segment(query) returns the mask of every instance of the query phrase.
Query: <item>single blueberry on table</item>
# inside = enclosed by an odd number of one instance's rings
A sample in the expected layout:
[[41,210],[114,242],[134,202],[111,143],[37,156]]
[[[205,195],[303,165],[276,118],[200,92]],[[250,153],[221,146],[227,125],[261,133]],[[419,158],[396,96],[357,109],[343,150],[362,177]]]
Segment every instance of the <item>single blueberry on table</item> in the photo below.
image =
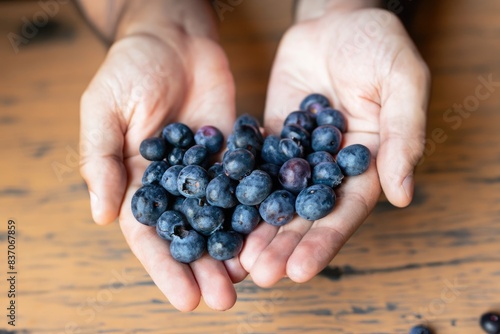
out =
[[165,126],[162,132],[163,138],[172,145],[176,147],[183,148],[187,148],[193,145],[194,141],[194,137],[193,133],[190,128],[186,125],[182,123],[172,123],[166,126]]
[[480,324],[482,328],[486,333],[491,334],[496,334],[500,333],[500,314],[490,312],[482,315],[480,319]]
[[159,217],[160,217],[163,212],[167,210],[168,202],[168,194],[166,190],[159,186],[155,185],[149,185],[139,188],[132,197],[131,206],[132,212],[137,221],[145,225],[151,226],[155,226]]
[[223,166],[221,162],[215,162],[207,171],[208,174],[211,179],[212,179],[218,176],[219,175],[224,174]]
[[354,144],[341,149],[337,156],[337,163],[345,176],[354,176],[359,175],[365,172],[368,168],[370,164],[371,158],[371,154],[369,150],[366,146],[359,144]]
[[167,155],[167,160],[169,164],[173,166],[176,165],[182,165],[183,161],[183,158],[186,150],[180,148],[174,147]]
[[231,221],[231,228],[235,231],[244,234],[248,234],[254,230],[259,223],[261,219],[259,212],[256,207],[239,204],[235,209],[232,214]]
[[239,148],[243,148],[248,150],[255,154],[258,151],[262,150],[264,140],[258,128],[256,128],[250,125],[241,125],[238,129],[234,130],[228,137],[227,142],[227,146],[228,150],[234,150]]
[[283,164],[280,169],[279,174],[279,181],[283,188],[295,194],[299,193],[302,189],[306,188],[308,184],[311,177],[311,169],[309,163],[305,160],[301,158],[292,158]]
[[224,137],[221,131],[217,128],[213,126],[208,125],[200,128],[195,134],[194,139],[196,144],[205,146],[210,154],[214,154],[220,151],[223,145],[224,141]]
[[293,219],[295,212],[295,196],[291,193],[285,190],[277,190],[269,195],[261,204],[259,207],[259,211],[260,215],[265,222],[272,225],[276,226],[280,226],[284,225],[288,223]]
[[188,228],[188,224],[186,219],[184,215],[180,212],[172,210],[166,211],[158,218],[156,228],[157,234],[163,239],[171,241],[176,229],[180,228],[184,229]]
[[181,195],[179,191],[178,190],[177,182],[178,176],[181,171],[184,167],[185,166],[180,165],[176,165],[168,168],[163,174],[160,180],[160,185],[164,188],[171,194],[175,196],[179,196]]
[[237,118],[233,127],[233,131],[238,129],[242,126],[245,125],[249,125],[254,127],[257,129],[261,128],[260,127],[260,123],[257,118],[251,115],[247,114],[243,114]]
[[223,159],[223,163],[224,173],[231,178],[235,180],[240,180],[244,177],[250,174],[255,164],[255,159],[253,154],[249,151],[245,149],[239,148],[241,149],[236,149],[226,154]]
[[309,132],[313,131],[316,126],[316,122],[315,118],[313,114],[307,111],[295,111],[291,113],[290,113],[285,120],[283,125],[285,126],[293,124],[296,124],[303,127],[303,128]]
[[231,179],[224,174],[220,174],[211,180],[208,184],[206,190],[206,199],[210,205],[225,208],[230,208],[236,206],[238,202],[235,195],[237,183],[236,181]]
[[201,198],[205,196],[206,190],[209,180],[208,174],[205,169],[199,166],[195,165],[188,165],[181,170],[178,176],[177,181],[177,188],[180,194],[188,198]]
[[306,158],[306,159],[312,167],[314,167],[318,164],[322,162],[333,162],[335,161],[332,155],[329,153],[325,151],[318,151],[316,152],[310,153]]
[[311,137],[311,146],[314,151],[325,151],[332,154],[336,154],[340,147],[342,140],[342,134],[339,129],[331,125],[323,125],[318,127],[312,132]]
[[291,124],[283,127],[281,134],[281,138],[289,138],[293,140],[299,144],[304,147],[305,152],[309,150],[311,143],[311,137],[310,133],[301,126],[296,124]]
[[334,188],[340,185],[344,176],[339,166],[334,162],[323,162],[316,165],[313,169],[312,176],[312,180],[313,184],[321,184],[326,185],[332,188]]
[[347,128],[346,120],[343,114],[338,110],[330,108],[325,108],[318,113],[316,119],[318,126],[325,125],[332,125],[336,127],[343,133],[345,133]]
[[206,236],[207,236],[222,228],[225,220],[225,215],[223,209],[215,206],[204,206],[199,208],[192,219],[190,223],[193,229]]
[[192,220],[198,211],[202,208],[209,205],[206,201],[205,199],[191,198],[187,198],[183,201],[180,212],[182,212],[190,224],[192,223]]
[[204,165],[207,161],[209,153],[206,147],[202,145],[194,145],[185,151],[183,158],[183,164],[187,166],[188,165]]
[[328,215],[333,210],[336,201],[336,197],[333,189],[325,185],[320,184],[316,185],[313,185],[301,191],[297,197],[295,204],[295,208],[299,216],[310,221],[314,221],[322,218]]
[[195,261],[200,258],[204,253],[206,249],[206,239],[201,235],[197,232],[193,230],[189,230],[178,228],[172,236],[172,240],[170,244],[170,251],[173,258],[179,262],[186,263],[191,263]]
[[327,97],[321,94],[315,93],[314,93],[305,97],[300,104],[299,109],[304,111],[308,111],[312,113],[316,114],[325,108],[330,107],[330,103]]
[[292,158],[302,158],[304,155],[304,149],[300,144],[293,140],[289,138],[285,138],[280,140],[279,147],[280,152],[286,157],[286,161]]
[[143,175],[142,182],[143,185],[158,184],[159,184],[163,174],[169,167],[168,163],[164,161],[154,161],[147,167]]
[[417,326],[412,327],[409,334],[432,334],[431,330],[427,327],[423,325],[417,325]]
[[153,137],[155,138],[148,138],[142,141],[140,145],[139,150],[140,154],[146,159],[150,161],[159,161],[163,160],[166,156],[167,152],[167,142],[162,138]]
[[222,261],[228,260],[238,255],[242,249],[243,243],[243,237],[238,233],[234,231],[216,231],[208,238],[207,247],[209,255],[213,258],[217,260]]
[[265,172],[261,170],[254,170],[251,174],[244,178],[240,182],[236,188],[236,197],[241,204],[250,205],[257,205],[261,203],[270,193],[273,185],[271,177]]
[[274,164],[280,166],[287,161],[287,157],[283,155],[281,151],[279,146],[281,138],[275,135],[268,135],[265,139],[261,153],[261,157],[265,162]]

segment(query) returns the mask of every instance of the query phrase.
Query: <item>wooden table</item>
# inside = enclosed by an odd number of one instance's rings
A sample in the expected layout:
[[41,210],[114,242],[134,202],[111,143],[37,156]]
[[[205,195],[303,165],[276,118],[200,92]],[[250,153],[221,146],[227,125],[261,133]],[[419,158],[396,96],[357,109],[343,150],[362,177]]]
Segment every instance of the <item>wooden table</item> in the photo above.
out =
[[[233,309],[220,313],[212,311],[202,304],[193,313],[181,313],[172,308],[127,247],[117,223],[101,228],[92,224],[86,188],[78,172],[78,119],[80,95],[103,59],[106,50],[88,29],[71,4],[60,5],[52,23],[14,51],[6,37],[10,32],[19,33],[24,19],[31,21],[42,10],[38,2],[0,2],[0,9],[0,215],[1,281],[0,290],[1,328],[21,333],[406,333],[413,324],[428,323],[439,333],[481,333],[477,320],[484,311],[500,309],[500,103],[499,86],[490,87],[491,91],[477,88],[490,77],[500,82],[500,3],[494,1],[442,0],[438,2],[423,1],[414,23],[413,35],[433,73],[433,87],[429,111],[428,142],[425,160],[418,169],[415,200],[409,208],[402,210],[394,208],[382,199],[372,215],[332,262],[331,269],[306,284],[297,284],[284,280],[271,289],[260,289],[248,279],[236,286],[240,297]],[[281,34],[290,23],[290,1],[253,0],[244,2],[225,15],[221,25],[223,43],[229,55],[236,79],[238,111],[260,114],[263,109],[268,71]],[[15,329],[7,325],[7,226],[9,218],[16,222],[17,321]],[[469,110],[460,114],[447,112],[456,104],[465,104]],[[479,98],[477,89],[488,97]]]

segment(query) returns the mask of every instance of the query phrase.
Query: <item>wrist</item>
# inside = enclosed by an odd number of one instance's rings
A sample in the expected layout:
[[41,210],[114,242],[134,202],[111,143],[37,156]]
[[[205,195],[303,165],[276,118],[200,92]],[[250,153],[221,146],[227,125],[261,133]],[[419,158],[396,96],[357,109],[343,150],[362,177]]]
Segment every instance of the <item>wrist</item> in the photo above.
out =
[[365,8],[370,8],[379,7],[383,4],[381,0],[296,0],[295,11],[295,22],[301,22],[307,20],[318,18],[330,12],[341,12],[352,11]]

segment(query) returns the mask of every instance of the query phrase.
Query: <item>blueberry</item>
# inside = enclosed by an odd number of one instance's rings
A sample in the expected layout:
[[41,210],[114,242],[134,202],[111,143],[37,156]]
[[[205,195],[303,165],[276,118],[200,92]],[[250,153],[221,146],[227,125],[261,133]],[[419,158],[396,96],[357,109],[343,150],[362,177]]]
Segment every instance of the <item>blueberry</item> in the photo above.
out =
[[163,128],[162,133],[163,137],[172,145],[176,147],[183,148],[187,148],[191,146],[194,141],[194,137],[193,133],[190,128],[186,125],[182,123],[172,123]]
[[313,167],[322,162],[333,162],[335,161],[332,155],[329,153],[325,151],[318,151],[316,152],[310,153],[306,158],[310,165]]
[[279,174],[279,171],[281,167],[280,165],[276,165],[271,163],[265,163],[259,166],[258,165],[258,169],[263,171],[270,175],[272,179],[277,179]]
[[249,150],[239,148],[230,152],[224,156],[223,163],[224,173],[231,178],[236,180],[240,180],[244,177],[250,174],[255,164],[255,159],[253,154]]
[[346,120],[343,114],[339,111],[335,109],[330,108],[326,108],[321,110],[317,116],[316,119],[318,126],[325,125],[332,125],[336,127],[343,133],[345,133],[347,128],[346,124]]
[[225,219],[224,210],[221,208],[214,206],[203,206],[197,210],[191,222],[191,226],[197,231],[202,234],[207,236],[218,230],[222,228]]
[[495,313],[486,313],[481,316],[480,320],[480,324],[482,328],[486,333],[491,334],[496,334],[500,333],[500,315]]
[[209,177],[213,179],[219,175],[224,174],[224,171],[222,163],[218,162],[215,162],[207,171]]
[[177,182],[178,176],[181,171],[184,167],[185,166],[179,165],[169,167],[162,176],[160,181],[160,185],[164,188],[170,193],[175,196],[180,196],[181,194],[178,190]]
[[224,141],[224,137],[221,131],[217,128],[213,126],[204,126],[198,130],[195,134],[194,139],[196,144],[205,146],[210,154],[214,154],[220,151],[223,145]]
[[232,214],[231,221],[231,228],[235,231],[244,234],[248,234],[254,230],[259,223],[261,219],[259,212],[256,207],[239,204],[235,209]]
[[205,169],[199,166],[195,165],[190,165],[183,168],[180,172],[177,179],[177,188],[180,194],[186,197],[191,198],[201,198],[205,196],[206,188],[208,184],[209,180],[208,174]]
[[311,146],[314,151],[325,151],[332,154],[336,154],[340,147],[342,139],[342,134],[339,129],[331,125],[323,125],[318,127],[312,132],[311,137]]
[[295,208],[299,216],[310,221],[314,221],[322,218],[328,215],[333,209],[335,205],[336,197],[333,189],[325,185],[320,184],[318,185],[313,185],[301,191],[297,197],[295,204]]
[[210,181],[206,189],[206,198],[209,204],[215,206],[226,208],[230,208],[236,206],[238,203],[235,195],[236,187],[237,182],[231,179],[224,174],[221,174],[216,177]]
[[249,125],[254,127],[258,129],[260,128],[260,122],[254,116],[247,114],[243,114],[237,118],[233,127],[233,131],[238,129],[243,125]]
[[168,194],[166,190],[159,186],[153,185],[148,185],[140,188],[136,191],[132,198],[131,205],[132,212],[137,221],[145,225],[153,226],[156,225],[158,219],[163,212],[167,210],[168,202]]
[[295,210],[295,196],[291,193],[285,190],[277,190],[269,195],[261,204],[259,207],[259,211],[261,218],[269,224],[276,226],[281,226],[286,224],[292,220],[294,216]]
[[180,212],[182,212],[185,216],[189,223],[192,223],[192,220],[198,211],[202,208],[209,205],[204,199],[191,198],[187,198],[183,201]]
[[313,169],[312,176],[312,180],[313,184],[323,184],[328,186],[334,188],[340,185],[344,176],[337,163],[333,162],[323,162],[316,165]]
[[183,161],[183,158],[186,150],[180,148],[174,147],[167,155],[167,161],[168,161],[170,165],[182,165]]
[[180,228],[175,230],[172,240],[170,244],[170,251],[173,258],[179,262],[186,263],[190,263],[195,261],[201,257],[205,251],[206,247],[206,239],[200,234],[193,230],[188,230]]
[[430,329],[425,326],[421,325],[417,325],[419,326],[415,326],[412,328],[411,329],[409,334],[430,334],[432,333]]
[[171,202],[171,209],[176,211],[183,212],[182,210],[183,204],[186,198],[182,196],[175,196]]
[[261,203],[270,193],[273,185],[271,177],[265,172],[260,170],[254,170],[250,175],[242,179],[236,188],[236,197],[241,204],[250,205],[257,205]]
[[311,169],[309,163],[305,160],[301,158],[293,158],[284,163],[281,167],[279,173],[279,181],[283,187],[285,189],[295,194],[299,193],[302,189],[306,188],[308,184],[311,177]]
[[321,94],[311,94],[305,97],[302,101],[299,108],[301,110],[308,111],[316,114],[325,108],[330,107],[330,103],[327,97]]
[[243,148],[248,150],[255,154],[257,152],[262,150],[264,140],[259,130],[251,125],[241,125],[238,129],[234,130],[228,137],[227,142],[227,146],[228,150],[234,150],[239,148]]
[[287,160],[287,157],[283,155],[279,147],[280,141],[280,137],[273,135],[269,135],[265,139],[261,153],[261,158],[266,162],[274,164],[280,166]]
[[369,167],[371,158],[371,154],[368,148],[363,145],[359,144],[354,144],[344,148],[338,153],[337,158],[337,163],[345,176],[354,176],[359,175],[365,172]]
[[140,154],[146,159],[152,161],[159,161],[163,160],[166,156],[167,152],[167,145],[166,141],[162,138],[147,138],[141,142],[139,149]]
[[160,183],[161,178],[163,174],[169,167],[169,165],[164,161],[154,161],[147,167],[143,175],[142,182],[143,185],[158,184]]
[[208,153],[209,153],[206,147],[202,145],[195,145],[191,147],[184,153],[183,160],[183,164],[186,165],[204,165],[207,161],[208,157]]
[[288,115],[284,122],[284,126],[292,124],[296,124],[301,126],[306,130],[309,132],[313,131],[316,126],[316,122],[315,118],[313,114],[307,111],[294,111]]
[[309,150],[309,149],[311,142],[311,137],[309,133],[309,132],[299,125],[295,124],[292,124],[284,126],[281,132],[281,138],[289,138],[293,140],[299,144],[304,147],[305,151]]
[[298,157],[301,158],[304,156],[304,150],[302,146],[300,144],[289,138],[280,139],[279,148],[280,151],[286,159],[287,160]]
[[211,235],[208,239],[207,246],[208,252],[211,257],[217,260],[222,261],[228,260],[238,255],[242,249],[243,243],[243,237],[238,233],[234,231],[217,231]]
[[158,235],[163,239],[171,241],[175,230],[181,228],[185,229],[189,226],[184,215],[178,211],[168,210],[161,215],[157,221],[156,230]]

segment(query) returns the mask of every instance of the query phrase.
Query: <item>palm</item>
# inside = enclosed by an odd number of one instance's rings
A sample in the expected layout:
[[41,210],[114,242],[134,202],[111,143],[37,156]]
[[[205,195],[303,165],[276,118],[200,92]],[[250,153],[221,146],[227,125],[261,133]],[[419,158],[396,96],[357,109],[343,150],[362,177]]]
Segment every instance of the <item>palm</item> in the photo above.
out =
[[[266,127],[270,132],[279,133],[284,119],[291,111],[296,110],[302,98],[312,92],[323,93],[329,97],[334,107],[344,112],[349,127],[344,137],[343,146],[360,143],[370,148],[374,158],[379,150],[383,115],[382,100],[385,77],[400,64],[402,55],[406,57],[408,44],[401,26],[390,27],[391,34],[383,32],[359,46],[354,43],[356,36],[367,22],[371,22],[384,12],[376,10],[366,10],[313,20],[297,25],[288,32],[281,43],[275,62],[269,87],[265,118]],[[375,205],[381,191],[380,179],[375,158],[364,175],[346,179],[337,192],[337,206],[329,216],[314,222],[308,222],[298,216],[289,224],[278,229],[264,223],[250,236],[240,257],[240,261],[259,285],[270,286],[285,275],[299,282],[308,280],[327,265],[342,246],[360,225]]]
[[128,38],[117,43],[109,55],[95,81],[100,82],[99,75],[114,79],[109,89],[103,92],[103,100],[113,99],[114,110],[119,110],[118,119],[110,122],[111,131],[118,127],[116,136],[110,136],[110,140],[119,142],[123,148],[123,163],[121,167],[127,177],[127,184],[119,215],[120,225],[129,245],[157,285],[176,308],[189,311],[197,306],[202,294],[210,307],[217,309],[226,309],[232,306],[236,299],[233,282],[241,279],[246,275],[236,259],[222,263],[205,256],[191,265],[180,264],[171,258],[168,244],[157,235],[155,229],[139,224],[133,216],[130,207],[131,197],[141,184],[142,174],[149,163],[138,154],[138,148],[142,139],[156,135],[168,122],[178,121],[186,123],[194,129],[210,124],[215,125],[227,134],[234,120],[233,84],[223,52],[215,43],[208,39],[185,37],[182,50],[176,50],[154,38],[146,36]]

